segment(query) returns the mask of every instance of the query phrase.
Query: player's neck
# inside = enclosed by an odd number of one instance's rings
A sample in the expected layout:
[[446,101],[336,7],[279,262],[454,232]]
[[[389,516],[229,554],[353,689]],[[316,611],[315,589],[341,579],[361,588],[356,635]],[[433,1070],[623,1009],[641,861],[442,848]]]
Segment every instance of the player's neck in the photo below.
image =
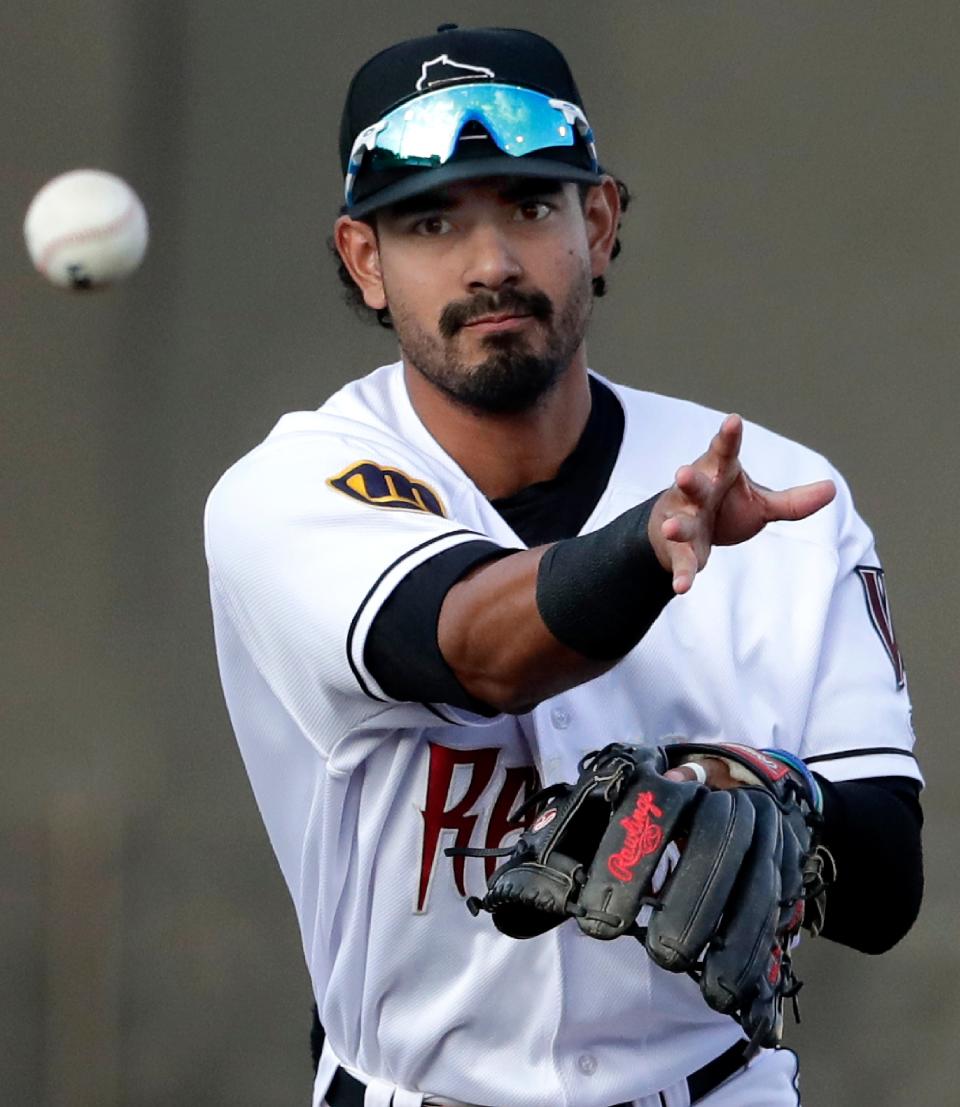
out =
[[584,351],[582,346],[554,389],[534,409],[520,414],[498,415],[475,411],[458,403],[426,380],[415,368],[405,362],[405,378],[412,405],[427,429],[439,444],[460,466],[487,498],[493,500],[509,496],[532,484],[553,478],[564,460],[575,448],[588,419],[591,403]]

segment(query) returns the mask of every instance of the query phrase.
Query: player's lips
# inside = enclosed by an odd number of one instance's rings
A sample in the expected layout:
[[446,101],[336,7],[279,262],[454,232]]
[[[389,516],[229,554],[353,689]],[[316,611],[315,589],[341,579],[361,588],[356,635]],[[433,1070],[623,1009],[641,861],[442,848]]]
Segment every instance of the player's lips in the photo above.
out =
[[502,313],[482,316],[465,323],[463,329],[478,333],[490,333],[518,328],[524,325],[533,316],[529,313]]

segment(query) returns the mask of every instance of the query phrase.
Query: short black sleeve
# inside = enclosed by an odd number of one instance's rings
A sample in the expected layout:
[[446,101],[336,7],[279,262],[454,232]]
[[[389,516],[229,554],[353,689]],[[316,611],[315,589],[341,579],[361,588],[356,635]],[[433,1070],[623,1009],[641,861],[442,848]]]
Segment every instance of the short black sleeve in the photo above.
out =
[[482,563],[513,552],[488,541],[479,540],[460,544],[425,561],[404,578],[379,610],[367,635],[364,653],[365,664],[383,690],[393,699],[410,702],[448,704],[486,715],[495,714],[488,706],[470,696],[462,687],[443,657],[437,639],[439,613],[447,591],[470,570]]

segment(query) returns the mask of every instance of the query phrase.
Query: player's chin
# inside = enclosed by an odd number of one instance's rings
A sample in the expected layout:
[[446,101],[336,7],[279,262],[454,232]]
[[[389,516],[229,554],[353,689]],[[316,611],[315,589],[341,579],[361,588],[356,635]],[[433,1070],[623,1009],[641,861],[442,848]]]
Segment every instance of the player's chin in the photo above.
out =
[[483,358],[493,355],[520,357],[540,356],[545,350],[547,343],[544,335],[535,333],[531,327],[522,331],[506,331],[466,336],[473,353]]

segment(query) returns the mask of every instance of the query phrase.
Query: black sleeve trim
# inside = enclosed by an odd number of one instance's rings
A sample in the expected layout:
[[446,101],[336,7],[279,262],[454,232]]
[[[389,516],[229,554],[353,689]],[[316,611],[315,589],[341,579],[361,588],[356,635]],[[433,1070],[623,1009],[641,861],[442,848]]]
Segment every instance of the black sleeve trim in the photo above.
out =
[[906,757],[916,761],[915,755],[911,752],[901,748],[883,747],[873,747],[871,748],[862,748],[805,757],[804,762],[809,765],[832,760],[848,759],[865,756],[894,755]]
[[437,638],[437,627],[441,607],[448,590],[469,571],[484,562],[513,552],[486,540],[463,543],[442,551],[418,565],[401,580],[374,617],[364,645],[364,663],[385,693],[395,701],[425,703],[433,713],[446,722],[451,722],[438,706],[447,704],[488,716],[496,712],[470,695],[460,684],[441,652]]
[[922,813],[919,781],[905,777],[879,777],[850,781],[831,782],[817,775],[824,796],[822,842],[836,860],[837,878],[827,893],[824,937],[866,953],[879,954],[891,948],[907,933],[918,915],[923,894]]
[[[385,578],[405,561],[427,547],[460,534],[475,534],[475,532],[465,528],[434,536],[404,552],[383,570],[358,606],[349,626],[346,642],[347,659],[351,670],[362,692],[371,699],[383,703],[388,701],[374,694],[367,685],[354,660],[353,640],[358,622],[367,604]],[[477,543],[464,543],[461,545],[474,545]],[[487,546],[491,543],[482,542]]]

